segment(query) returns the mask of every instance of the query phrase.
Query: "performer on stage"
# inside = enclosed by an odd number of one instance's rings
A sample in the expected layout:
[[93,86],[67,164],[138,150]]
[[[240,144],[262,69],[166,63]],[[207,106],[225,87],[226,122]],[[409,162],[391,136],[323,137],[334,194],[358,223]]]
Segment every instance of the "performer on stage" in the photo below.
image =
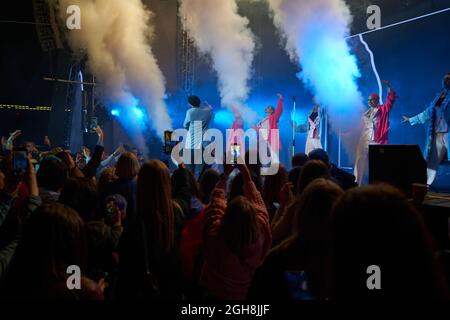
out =
[[[196,96],[189,96],[188,101],[190,108],[187,112],[184,122],[184,128],[189,131],[186,141],[185,150],[191,154],[191,162],[189,166],[196,177],[199,177],[203,167],[203,152],[204,148],[203,137],[204,132],[208,129],[212,116],[212,107],[208,104],[201,105],[201,100]],[[197,158],[202,161],[200,163],[196,163],[194,154],[197,154]]]
[[281,94],[278,94],[278,104],[276,109],[272,106],[266,107],[265,112],[268,116],[261,121],[260,121],[257,126],[259,138],[261,138],[268,142],[270,149],[272,160],[272,162],[276,162],[279,163],[279,156],[278,154],[281,149],[279,131],[275,141],[278,141],[278,150],[274,150],[271,144],[272,138],[272,130],[279,130],[279,120],[283,112],[283,98]]
[[429,122],[427,144],[425,154],[427,161],[427,184],[430,185],[434,182],[439,165],[448,157],[449,144],[448,137],[450,122],[450,72],[444,76],[443,83],[443,89],[435,98],[427,109],[421,113],[415,116],[410,118],[403,116],[403,122],[409,122],[412,126]]
[[368,101],[369,108],[363,115],[363,132],[357,149],[356,160],[354,171],[354,175],[356,176],[358,185],[361,185],[367,179],[368,155],[369,144],[388,144],[388,137],[390,125],[389,122],[389,116],[396,99],[396,94],[389,81],[384,80],[382,81],[388,88],[388,94],[386,102],[382,105],[380,105],[380,98],[378,94],[370,94]]
[[305,154],[309,154],[312,151],[316,149],[322,149],[321,138],[321,132],[320,128],[321,124],[321,107],[316,102],[315,105],[311,111],[308,117],[308,131],[305,150]]
[[244,130],[244,121],[242,116],[237,106],[232,106],[231,109],[233,113],[234,117],[234,120],[229,130],[231,130],[231,134],[229,136],[227,143],[227,149],[225,150],[230,150],[230,146],[234,144],[236,144],[240,146],[242,146],[243,142],[243,137],[241,133],[240,135],[240,130]]

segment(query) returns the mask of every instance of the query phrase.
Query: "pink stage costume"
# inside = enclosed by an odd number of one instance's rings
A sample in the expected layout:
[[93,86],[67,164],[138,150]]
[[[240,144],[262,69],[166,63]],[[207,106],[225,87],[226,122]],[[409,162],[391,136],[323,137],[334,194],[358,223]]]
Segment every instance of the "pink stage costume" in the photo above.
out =
[[[273,113],[261,121],[257,126],[259,139],[263,139],[268,142],[272,159],[272,163],[279,163],[279,152],[282,147],[280,142],[279,125],[279,121],[282,115],[284,109],[283,104],[283,99],[279,98],[277,107]],[[271,144],[273,138],[278,143],[278,147],[276,151],[273,145]],[[277,136],[272,138],[273,130],[277,130],[276,132]]]
[[[389,122],[389,116],[396,99],[396,94],[394,90],[390,89],[385,103],[375,108],[371,108],[364,113],[363,118],[363,132],[357,149],[356,160],[354,171],[355,177],[356,175],[358,185],[362,185],[367,178],[368,156],[369,144],[388,144],[388,137],[390,125]],[[380,99],[377,94],[372,94],[371,97]]]

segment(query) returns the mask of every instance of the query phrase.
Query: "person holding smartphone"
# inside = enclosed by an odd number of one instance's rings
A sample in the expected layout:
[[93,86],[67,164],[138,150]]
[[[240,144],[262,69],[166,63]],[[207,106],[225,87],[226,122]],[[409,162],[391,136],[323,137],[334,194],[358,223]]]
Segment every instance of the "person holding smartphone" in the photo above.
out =
[[247,166],[239,161],[237,167],[243,178],[244,196],[239,196],[230,201],[226,199],[226,187],[228,178],[234,167],[228,164],[224,164],[224,173],[213,191],[210,204],[205,210],[205,215],[203,235],[204,251],[204,264],[200,279],[201,286],[205,288],[212,299],[231,300],[245,300],[255,270],[261,264],[270,248],[272,243],[268,214],[265,204],[251,177],[251,173]]
[[[2,244],[0,246],[0,279],[1,279],[15,252],[18,242],[20,230],[17,223],[24,223],[28,218],[41,204],[35,170],[30,158],[26,158],[26,168],[22,168],[22,159],[20,162],[20,172],[19,174],[17,163],[15,169],[11,155],[0,162],[0,226],[4,231],[8,230],[11,231],[3,234]],[[18,188],[21,183],[26,186],[27,192],[27,196],[20,210],[21,214],[18,221],[17,211],[12,209],[13,202],[17,199]]]

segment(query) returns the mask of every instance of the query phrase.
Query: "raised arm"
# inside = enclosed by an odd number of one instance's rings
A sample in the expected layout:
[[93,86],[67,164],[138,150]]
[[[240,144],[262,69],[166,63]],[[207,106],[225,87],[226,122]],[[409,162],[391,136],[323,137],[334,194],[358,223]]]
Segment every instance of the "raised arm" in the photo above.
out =
[[293,217],[295,213],[295,199],[293,193],[293,187],[292,183],[286,183],[280,191],[280,206],[277,211],[272,221],[271,226],[273,241],[278,242],[287,236],[290,232],[292,228]]
[[272,237],[267,208],[261,195],[253,181],[252,181],[250,172],[248,168],[245,164],[238,164],[238,167],[243,177],[244,183],[244,196],[252,203],[255,208],[257,212],[257,217],[261,224],[262,229],[263,245],[261,253],[261,257],[260,264],[263,261],[267,253],[272,245]]
[[186,114],[185,120],[184,121],[183,126],[187,131],[189,128],[191,119],[190,121],[190,110],[188,110]]
[[124,150],[123,146],[119,146],[108,158],[102,161],[101,162],[101,167],[106,167],[111,166],[116,164],[120,156],[123,154],[125,150]]
[[388,93],[386,101],[384,105],[382,106],[387,110],[385,111],[390,112],[392,109],[395,103],[397,97],[396,94],[395,90],[394,90],[389,81],[385,80],[381,81],[388,87]]
[[[219,230],[221,222],[227,206],[227,202],[225,196],[225,192],[228,176],[228,174],[224,174],[216,185],[216,186],[212,193],[210,203],[205,209],[205,214],[203,232],[203,236],[207,238],[210,236],[216,236]],[[204,243],[207,244],[207,242]]]
[[276,109],[275,110],[274,114],[273,114],[277,122],[279,120],[284,110],[283,102],[283,98],[281,94],[278,94],[278,104]]
[[92,157],[82,170],[82,172],[86,178],[91,178],[96,176],[97,169],[100,165],[101,163],[101,159],[104,149],[104,147],[100,145],[97,145],[94,150]]
[[243,188],[244,192],[244,196],[254,205],[258,212],[258,215],[263,219],[265,223],[268,223],[268,214],[266,206],[264,201],[260,193],[257,189],[254,183],[251,178],[251,174],[248,168],[245,164],[238,164],[238,167],[243,177],[244,184]]
[[17,130],[10,134],[10,135],[6,142],[5,149],[8,150],[12,151],[13,149],[14,144],[14,140],[19,136],[22,134],[21,130]]
[[430,106],[422,112],[415,116],[409,118],[405,116],[403,116],[403,123],[408,122],[413,126],[419,124],[424,124],[430,120],[432,115],[433,106]]

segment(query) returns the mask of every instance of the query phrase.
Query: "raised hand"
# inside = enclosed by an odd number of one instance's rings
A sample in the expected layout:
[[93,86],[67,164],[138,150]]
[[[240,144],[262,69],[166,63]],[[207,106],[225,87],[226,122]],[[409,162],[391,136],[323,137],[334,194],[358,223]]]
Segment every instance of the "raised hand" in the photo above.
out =
[[36,177],[36,173],[33,164],[32,165],[31,155],[29,155],[28,158],[28,168],[25,174],[24,179],[25,177],[25,182],[28,186],[29,187],[30,195],[35,197],[39,196],[39,191]]
[[43,141],[45,145],[50,146],[51,144],[50,140],[48,136],[45,136],[44,139],[44,141]]
[[86,159],[90,158],[90,152],[89,148],[88,148],[85,146],[83,146],[82,149],[82,154]]
[[279,100],[280,98],[280,100],[284,98],[283,97],[282,94],[278,93],[277,95]]
[[212,109],[212,106],[207,102],[209,101],[204,101],[204,105],[207,107]]
[[238,161],[238,162],[237,166],[243,177],[244,183],[251,181],[251,175],[249,170],[246,164],[242,161]]
[[125,151],[124,147],[122,145],[120,146],[114,151],[113,155],[116,157],[124,153]]
[[98,125],[95,129],[96,134],[97,132],[98,138],[98,143],[96,144],[100,145],[103,145],[104,141],[104,133],[101,127],[99,126]]
[[391,86],[390,81],[386,80],[382,80],[381,82],[386,85],[386,86],[390,88]]
[[103,136],[104,133],[101,127],[99,126],[98,125],[95,129],[95,131],[99,136]]
[[233,165],[229,164],[228,161],[225,161],[223,167],[224,165],[224,177],[227,178],[228,178],[228,177],[234,169]]
[[15,131],[12,133],[11,133],[9,138],[13,141],[15,139],[22,134],[21,130],[17,130]]
[[17,130],[10,134],[10,135],[8,139],[7,140],[5,148],[8,150],[13,150],[13,143],[16,138],[22,134],[21,130]]

